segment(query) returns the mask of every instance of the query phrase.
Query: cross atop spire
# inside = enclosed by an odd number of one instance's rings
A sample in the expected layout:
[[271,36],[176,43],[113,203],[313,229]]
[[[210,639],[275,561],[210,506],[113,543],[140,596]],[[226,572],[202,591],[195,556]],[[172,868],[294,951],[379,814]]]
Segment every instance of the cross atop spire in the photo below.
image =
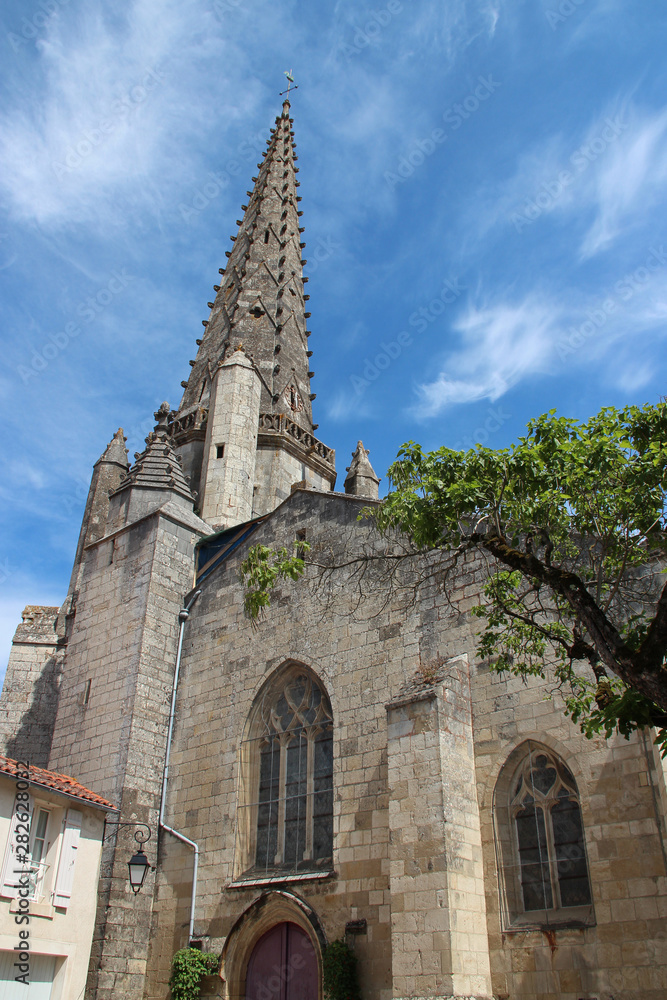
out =
[[[279,96],[286,95],[286,102],[283,103],[289,103],[289,99],[290,89],[294,81],[293,71],[290,69],[289,71],[285,71],[284,74],[288,81],[287,91],[281,92]],[[294,90],[298,89],[298,85],[294,85]]]

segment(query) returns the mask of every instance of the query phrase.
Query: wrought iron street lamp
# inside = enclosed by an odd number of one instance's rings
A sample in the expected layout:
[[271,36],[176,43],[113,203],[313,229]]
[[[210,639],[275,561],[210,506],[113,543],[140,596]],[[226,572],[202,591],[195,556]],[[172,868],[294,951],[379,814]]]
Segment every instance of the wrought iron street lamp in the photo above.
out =
[[106,825],[135,827],[134,837],[138,845],[137,851],[128,862],[128,869],[130,885],[135,895],[140,891],[143,885],[148,871],[151,866],[142,846],[152,837],[152,831],[148,825],[142,823],[107,820]]

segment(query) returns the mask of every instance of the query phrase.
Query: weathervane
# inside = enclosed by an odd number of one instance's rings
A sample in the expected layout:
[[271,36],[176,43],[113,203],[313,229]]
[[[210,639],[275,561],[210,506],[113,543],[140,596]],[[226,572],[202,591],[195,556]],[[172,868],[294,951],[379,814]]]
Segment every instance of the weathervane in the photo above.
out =
[[[281,92],[279,96],[287,95],[288,100],[289,99],[290,89],[294,82],[293,71],[290,69],[289,71],[285,71],[284,75],[285,75],[288,81],[288,86],[286,91]],[[294,85],[294,90],[298,89],[298,85]]]

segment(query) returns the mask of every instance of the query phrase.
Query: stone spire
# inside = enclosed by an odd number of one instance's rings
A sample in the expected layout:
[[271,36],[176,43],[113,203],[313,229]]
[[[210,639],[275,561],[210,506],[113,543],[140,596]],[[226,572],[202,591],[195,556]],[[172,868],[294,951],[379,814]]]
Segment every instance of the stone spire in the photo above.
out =
[[80,532],[68,594],[68,598],[78,590],[83,564],[85,546],[101,538],[106,532],[110,493],[118,487],[129,468],[128,456],[123,429],[119,428],[101,456],[95,463]]
[[378,492],[379,480],[372,467],[368,458],[369,451],[363,447],[362,441],[358,441],[357,448],[353,454],[351,464],[348,468],[344,486],[347,494],[355,495],[372,499],[378,499]]
[[168,402],[163,402],[154,416],[157,422],[155,428],[146,439],[147,446],[143,452],[135,454],[135,462],[115,492],[119,493],[133,487],[138,487],[146,489],[169,490],[179,494],[190,502],[194,499],[179,462],[171,447],[168,434],[168,419],[170,411]]
[[216,387],[221,367],[241,342],[260,384],[256,442],[257,461],[245,464],[254,498],[252,514],[267,513],[289,494],[292,484],[305,480],[318,489],[333,489],[335,482],[335,452],[314,437],[311,380],[307,301],[310,296],[305,295],[301,235],[296,159],[289,100],[285,100],[269,139],[240,220],[219,285],[214,285],[215,294],[195,359],[190,362],[192,369],[178,410],[170,416],[170,436],[194,488],[203,500],[207,490],[216,492],[215,476],[222,465],[211,465],[210,456],[224,453],[225,440],[212,440],[212,398],[216,398],[216,435],[225,424],[222,408],[232,405]]
[[192,509],[195,499],[182,469],[180,460],[175,454],[170,441],[168,421],[170,410],[169,404],[165,401],[154,415],[157,422],[155,429],[147,436],[145,451],[135,454],[135,462],[117,487],[110,495],[109,527],[119,528],[119,519],[124,523],[132,521],[167,502],[174,501]]
[[101,463],[114,463],[127,470],[129,464],[128,459],[128,452],[125,444],[126,440],[123,429],[119,428],[102,455],[96,464]]
[[179,419],[208,404],[212,375],[239,341],[258,369],[262,384],[261,413],[285,413],[306,431],[313,432],[309,361],[306,300],[304,285],[300,217],[296,160],[289,101],[285,100],[281,116],[277,117],[251,192],[230,251],[219,286],[213,286],[216,294],[199,346],[177,415]]

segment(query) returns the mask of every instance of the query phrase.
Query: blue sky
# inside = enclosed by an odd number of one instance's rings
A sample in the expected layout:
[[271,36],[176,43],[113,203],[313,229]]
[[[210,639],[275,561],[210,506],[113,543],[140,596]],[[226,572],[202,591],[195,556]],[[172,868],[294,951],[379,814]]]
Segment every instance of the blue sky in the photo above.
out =
[[118,427],[124,426],[131,455],[140,449],[162,399],[177,405],[211,293],[279,102],[284,70],[293,68],[299,87],[293,101],[306,233],[318,435],[337,450],[340,489],[355,442],[361,437],[380,476],[407,438],[431,447],[505,446],[519,435],[528,419],[550,408],[583,419],[604,405],[654,401],[665,391],[667,113],[664,50],[667,10],[655,0],[637,6],[628,0],[379,0],[375,5],[343,0],[126,0],[7,0],[0,23],[0,289],[3,343],[0,376],[5,451],[0,496],[0,666],[5,664],[12,633],[26,603],[60,604],[65,594],[92,465]]

